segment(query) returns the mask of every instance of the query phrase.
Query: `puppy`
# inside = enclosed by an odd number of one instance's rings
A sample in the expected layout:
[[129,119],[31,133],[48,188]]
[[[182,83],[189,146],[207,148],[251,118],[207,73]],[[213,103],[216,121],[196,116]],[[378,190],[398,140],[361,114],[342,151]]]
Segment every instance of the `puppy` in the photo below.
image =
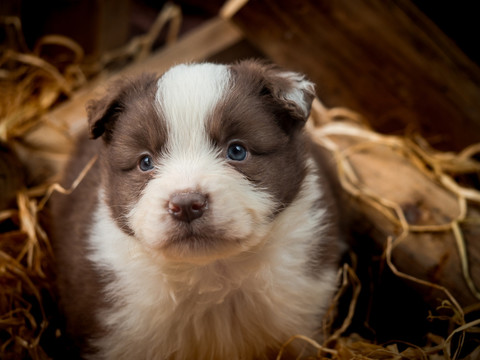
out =
[[[54,225],[53,240],[58,266],[58,287],[68,332],[84,357],[95,359],[266,359],[275,357],[280,347],[293,335],[319,336],[322,319],[334,291],[338,257],[338,215],[325,172],[314,148],[303,130],[314,96],[314,86],[301,75],[255,61],[245,61],[233,65],[193,64],[176,66],[160,77],[148,75],[119,83],[101,99],[88,106],[89,134],[95,141],[82,138],[67,170],[65,184],[70,184],[89,159],[98,154],[98,159],[78,188],[69,196],[57,195],[52,204]],[[296,341],[287,351],[296,356],[301,350]]]

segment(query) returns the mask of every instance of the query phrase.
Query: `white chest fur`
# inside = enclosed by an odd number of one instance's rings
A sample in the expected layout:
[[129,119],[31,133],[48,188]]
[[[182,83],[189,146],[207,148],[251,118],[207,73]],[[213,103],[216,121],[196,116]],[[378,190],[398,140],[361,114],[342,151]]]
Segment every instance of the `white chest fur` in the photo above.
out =
[[315,175],[311,174],[306,178],[301,191],[296,200],[273,221],[271,231],[260,247],[250,253],[204,265],[169,263],[158,255],[148,251],[133,238],[120,231],[111,218],[101,195],[89,241],[92,252],[90,258],[100,272],[106,270],[115,274],[115,280],[106,286],[106,295],[111,301],[112,307],[99,312],[99,321],[109,329],[108,335],[94,342],[99,351],[99,359],[256,359],[263,358],[267,349],[276,349],[291,336],[297,334],[313,336],[318,326],[318,320],[327,306],[335,287],[335,269],[327,269],[319,276],[308,275],[306,259],[321,237],[321,227],[325,214],[317,209],[312,210],[321,197]]

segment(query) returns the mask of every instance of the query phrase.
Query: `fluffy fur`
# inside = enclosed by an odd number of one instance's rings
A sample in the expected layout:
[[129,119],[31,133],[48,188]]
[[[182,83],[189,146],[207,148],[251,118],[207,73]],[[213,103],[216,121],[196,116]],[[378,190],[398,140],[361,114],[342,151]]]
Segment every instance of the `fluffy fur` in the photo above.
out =
[[[65,214],[62,223],[55,227],[54,236],[59,272],[59,289],[69,331],[84,357],[96,359],[265,359],[273,357],[281,345],[293,335],[318,336],[321,319],[335,289],[338,229],[336,209],[322,168],[303,129],[313,99],[313,85],[300,75],[255,62],[248,61],[233,65],[193,64],[174,67],[158,79],[150,74],[124,84],[89,107],[90,134],[96,141],[81,140],[72,163],[79,167],[94,153],[99,153],[99,160],[80,187],[68,199],[60,197],[54,200],[53,212]],[[206,199],[202,216],[192,221],[180,221],[169,210],[173,195],[190,193],[201,194]],[[244,160],[233,160],[227,156],[231,144],[240,144],[248,153]],[[138,162],[146,156],[150,156],[152,167],[143,171]],[[294,345],[289,350],[292,355],[298,354],[301,348]]]

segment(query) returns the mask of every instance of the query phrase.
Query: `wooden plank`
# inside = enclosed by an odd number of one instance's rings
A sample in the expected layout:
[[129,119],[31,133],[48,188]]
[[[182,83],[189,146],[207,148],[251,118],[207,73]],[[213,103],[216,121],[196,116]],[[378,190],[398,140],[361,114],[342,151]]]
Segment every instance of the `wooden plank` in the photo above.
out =
[[[410,225],[419,226],[447,225],[456,219],[461,212],[458,197],[420,171],[399,151],[385,146],[377,145],[364,152],[355,153],[350,159],[362,185],[380,198],[399,205]],[[467,285],[462,272],[462,265],[453,228],[441,231],[410,232],[406,239],[393,244],[392,258],[395,265],[400,271],[426,281],[443,286],[450,291],[463,307],[479,302]],[[386,248],[388,236],[398,236],[402,230],[399,225],[391,222],[381,213],[361,202],[352,202],[358,214],[363,214],[376,229],[373,240],[382,248]],[[469,256],[471,277],[476,281],[476,286],[480,289],[480,244],[474,235],[480,230],[478,226],[466,227],[464,236]],[[410,286],[415,286],[426,300],[433,305],[438,305],[438,298],[446,298],[445,294],[434,288],[409,282]],[[468,219],[480,219],[480,213],[471,207]]]
[[407,0],[389,1],[364,0],[360,1],[339,0],[333,1],[323,0],[315,1],[301,0],[293,2],[286,0],[251,0],[232,18],[249,40],[274,61],[285,67],[304,72],[317,84],[317,93],[328,107],[341,106],[348,107],[368,117],[378,130],[388,132],[403,130],[407,126],[421,129],[424,134],[441,137],[435,145],[457,150],[480,140],[480,70],[430,21]]
[[[330,123],[325,128],[308,128],[313,138],[332,152],[338,161],[343,184],[348,184],[344,188],[349,189],[343,216],[352,216],[351,231],[371,237],[380,249],[386,249],[388,245],[388,238],[401,239],[393,241],[392,256],[393,263],[399,271],[421,280],[441,286],[448,290],[463,308],[480,302],[480,296],[467,281],[469,275],[475,288],[480,290],[480,242],[477,241],[480,231],[478,224],[480,213],[474,202],[467,203],[468,213],[464,219],[460,197],[441,183],[406,142],[399,138],[384,137],[369,130],[358,131],[359,125]],[[439,299],[448,299],[448,295],[437,287],[409,281],[409,285],[417,289],[424,299],[435,308],[439,303]],[[462,234],[467,253],[466,262],[462,262],[459,247],[460,238],[456,237],[456,224]],[[359,244],[352,238],[353,247],[364,247],[369,245]],[[462,272],[463,265],[469,263],[467,276]],[[399,213],[406,220],[403,224]],[[368,257],[372,254],[363,254]]]

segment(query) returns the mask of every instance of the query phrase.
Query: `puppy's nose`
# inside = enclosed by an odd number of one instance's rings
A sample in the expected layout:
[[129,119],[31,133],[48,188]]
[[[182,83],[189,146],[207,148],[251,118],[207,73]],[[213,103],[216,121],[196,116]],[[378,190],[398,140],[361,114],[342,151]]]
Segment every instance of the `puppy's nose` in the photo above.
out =
[[181,221],[190,222],[201,217],[207,208],[208,204],[206,196],[202,194],[195,192],[186,192],[180,193],[173,194],[170,198],[168,205],[168,210],[171,215],[176,219]]

